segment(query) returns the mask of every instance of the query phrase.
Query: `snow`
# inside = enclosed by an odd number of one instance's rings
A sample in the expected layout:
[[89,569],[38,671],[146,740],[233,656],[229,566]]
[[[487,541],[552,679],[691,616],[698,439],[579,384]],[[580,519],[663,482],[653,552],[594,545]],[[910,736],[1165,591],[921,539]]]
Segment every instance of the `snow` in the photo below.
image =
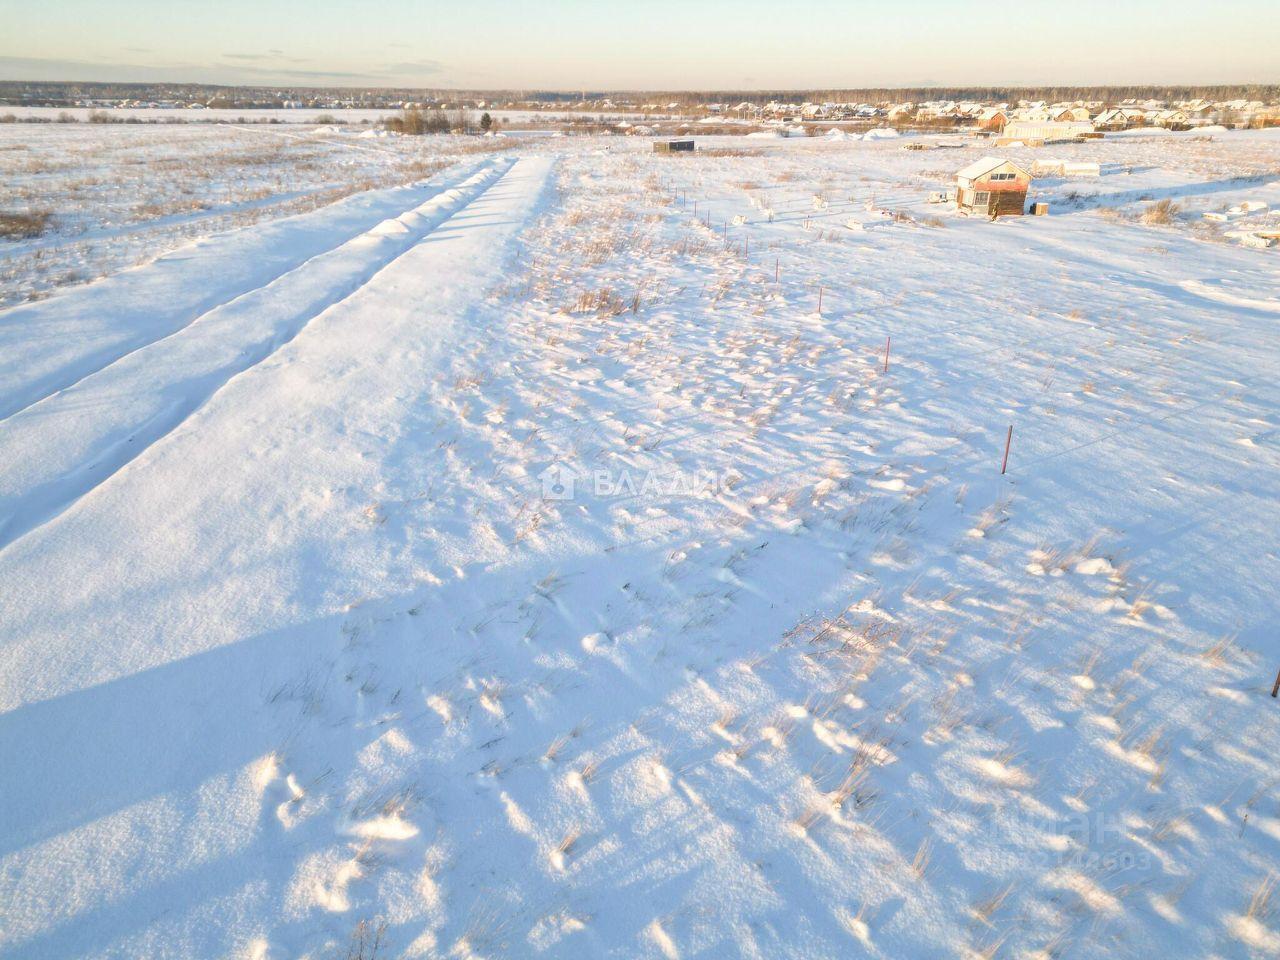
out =
[[972,180],[977,179],[1009,162],[1006,158],[990,156],[983,156],[956,172],[956,178]]
[[[1011,160],[1100,161],[1095,181],[1035,181],[1056,215],[985,221],[927,203],[982,147],[912,153],[891,142],[700,137],[697,153],[667,158],[638,138],[550,138],[456,161],[427,179],[360,192],[318,209],[209,235],[139,266],[0,312],[0,944],[5,957],[344,957],[362,922],[384,930],[385,956],[624,956],[1269,956],[1280,926],[1270,894],[1280,864],[1274,635],[1280,490],[1277,252],[1232,246],[1202,208],[1275,210],[1280,136],[1223,134],[1210,142],[1161,137],[1010,152]],[[1180,205],[1169,224],[1142,219],[1153,198]]]
[[3,210],[48,210],[54,214],[48,231],[40,237],[0,243],[0,306],[47,295],[59,286],[93,280],[154,259],[157,254],[218,232],[310,210],[371,188],[417,182],[475,150],[476,140],[465,137],[369,137],[339,134],[332,128],[239,127],[110,125],[104,126],[0,124],[0,176],[6,187]]

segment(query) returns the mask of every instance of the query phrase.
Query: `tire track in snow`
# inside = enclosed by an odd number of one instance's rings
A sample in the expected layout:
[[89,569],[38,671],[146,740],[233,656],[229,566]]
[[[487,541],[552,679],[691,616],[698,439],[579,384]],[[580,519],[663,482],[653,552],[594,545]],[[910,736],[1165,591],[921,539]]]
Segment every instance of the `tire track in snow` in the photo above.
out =
[[262,363],[302,332],[315,318],[352,296],[391,264],[475,202],[508,173],[516,161],[508,160],[492,164],[455,186],[288,272],[262,287],[208,312],[181,330],[135,350],[111,364],[0,422],[0,539],[0,551],[57,516],[112,477],[177,428],[231,380]]
[[[0,364],[0,423],[120,360],[183,330],[212,312],[254,293],[369,231],[381,218],[402,212],[373,202],[358,212],[345,211],[329,231],[317,230],[313,223],[317,214],[334,213],[332,207],[233,232],[214,241],[224,246],[212,261],[200,250],[206,240],[171,252],[142,267],[39,303],[17,305],[0,311],[0,357],[16,358]],[[393,189],[387,193],[419,191],[416,205],[443,194],[476,173],[474,165],[453,172],[445,183]],[[228,280],[218,274],[245,260],[269,267],[265,274],[253,275],[253,266],[247,267],[245,277]],[[209,270],[193,276],[182,267],[188,261],[205,263]],[[91,344],[84,353],[65,355],[67,341]],[[254,237],[247,246],[234,246],[230,237]]]

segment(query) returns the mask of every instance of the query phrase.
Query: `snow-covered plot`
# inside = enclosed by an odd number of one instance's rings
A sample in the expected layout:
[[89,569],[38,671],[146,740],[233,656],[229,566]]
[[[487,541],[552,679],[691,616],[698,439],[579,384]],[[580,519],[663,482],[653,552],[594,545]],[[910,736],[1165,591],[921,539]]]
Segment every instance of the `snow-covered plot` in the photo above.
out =
[[[1280,139],[1220,134],[1214,141],[1120,139],[1035,152],[1046,160],[1100,163],[1097,178],[1036,183],[1053,215],[985,221],[927,203],[981,148],[904,152],[901,140],[705,138],[692,156],[657,156],[638,138],[556,138],[462,161],[423,183],[366,192],[313,212],[211,237],[140,267],[0,314],[0,953],[7,957],[340,957],[377,936],[382,957],[1269,957],[1280,934],[1277,667],[1280,355],[1276,251],[1232,246],[1194,210],[1199,202],[1280,205],[1264,172],[1280,165]],[[1181,209],[1164,219],[1143,212],[1164,197]],[[1221,174],[1181,167],[1188,150]]]
[[360,136],[360,127],[234,124],[230,126],[187,126],[0,124],[0,213],[50,213],[45,230],[36,237],[0,240],[0,306],[49,295],[55,288],[93,280],[151,260],[161,253],[210,234],[313,209],[368,189],[421,181],[476,150],[495,149],[493,145],[462,137],[395,137],[370,141]]

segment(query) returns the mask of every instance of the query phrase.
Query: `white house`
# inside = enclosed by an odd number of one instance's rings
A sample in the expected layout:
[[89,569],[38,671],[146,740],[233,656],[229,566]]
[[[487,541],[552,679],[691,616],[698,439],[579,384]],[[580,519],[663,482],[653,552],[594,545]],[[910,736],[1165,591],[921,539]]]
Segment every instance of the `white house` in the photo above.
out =
[[1154,125],[1167,128],[1180,127],[1185,127],[1189,121],[1187,114],[1180,110],[1172,109],[1158,112],[1151,120]]

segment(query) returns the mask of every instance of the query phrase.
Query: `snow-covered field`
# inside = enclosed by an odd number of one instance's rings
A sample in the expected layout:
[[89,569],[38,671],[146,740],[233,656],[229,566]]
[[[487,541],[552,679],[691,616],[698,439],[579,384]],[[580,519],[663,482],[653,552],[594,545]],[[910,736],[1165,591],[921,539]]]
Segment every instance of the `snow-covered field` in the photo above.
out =
[[[1280,207],[1280,136],[1143,136],[1008,153],[1017,160],[1099,161],[1100,177],[1036,181],[1054,215],[986,222],[925,201],[984,147],[906,151],[898,141],[705,139],[694,156],[656,156],[641,138],[569,138],[453,157],[431,176],[190,242],[142,243],[155,261],[0,312],[0,949],[5,957],[1029,957],[1274,957],[1280,930],[1280,806],[1277,592],[1280,581],[1280,250],[1240,248],[1225,231],[1275,218],[1259,206],[1224,222],[1200,216],[1248,202]],[[114,128],[55,131],[87,156]]]
[[157,129],[120,124],[87,130],[73,126],[0,124],[0,176],[6,187],[0,198],[0,212],[52,213],[47,230],[39,236],[0,241],[0,305],[45,296],[59,286],[92,280],[153,259],[158,254],[212,233],[320,207],[355,192],[418,180],[465,156],[506,147],[506,141],[456,137],[361,137],[359,128],[309,128],[176,126]]

